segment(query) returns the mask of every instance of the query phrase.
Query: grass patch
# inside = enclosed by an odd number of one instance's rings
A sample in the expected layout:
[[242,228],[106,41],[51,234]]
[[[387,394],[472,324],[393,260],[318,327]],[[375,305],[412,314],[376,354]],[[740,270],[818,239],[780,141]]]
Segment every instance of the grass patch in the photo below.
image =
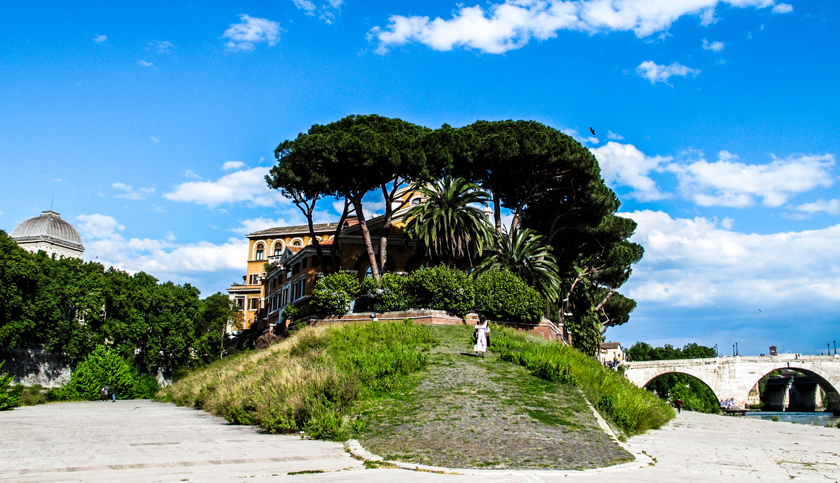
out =
[[636,386],[618,373],[607,368],[592,358],[566,346],[525,335],[511,329],[494,326],[491,341],[491,349],[499,352],[502,360],[520,365],[532,371],[533,375],[546,380],[579,387],[587,397],[605,417],[628,435],[640,434],[650,429],[658,428],[674,417],[674,411],[658,398],[649,392]]
[[287,473],[287,475],[295,475],[312,474],[316,474],[325,473],[325,471],[323,470],[304,470],[300,471],[295,471]]
[[398,387],[404,377],[425,367],[428,362],[428,351],[435,341],[427,327],[404,322],[346,324],[304,329],[290,338],[261,351],[237,354],[199,369],[158,393],[158,397],[181,405],[199,408],[220,416],[235,424],[256,424],[273,433],[295,433],[302,430],[311,438],[345,440],[353,433],[364,429],[365,421],[356,417],[354,410],[361,402]]

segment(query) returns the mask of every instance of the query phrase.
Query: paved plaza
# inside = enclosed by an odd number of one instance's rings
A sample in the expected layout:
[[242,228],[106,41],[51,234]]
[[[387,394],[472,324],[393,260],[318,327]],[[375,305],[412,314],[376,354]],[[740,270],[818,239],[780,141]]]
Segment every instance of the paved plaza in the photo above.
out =
[[[486,481],[497,482],[688,482],[723,482],[840,481],[840,429],[811,427],[802,425],[684,412],[665,428],[632,438],[625,447],[640,458],[634,463],[587,472],[533,471],[522,472],[450,470],[448,474],[398,469],[368,469],[346,452],[342,444],[301,439],[295,436],[266,435],[251,427],[236,426],[203,412],[150,401],[119,401],[115,403],[90,402],[53,404],[0,412],[0,481],[7,482],[222,482],[247,481],[448,482]],[[316,470],[324,473],[293,474]]]

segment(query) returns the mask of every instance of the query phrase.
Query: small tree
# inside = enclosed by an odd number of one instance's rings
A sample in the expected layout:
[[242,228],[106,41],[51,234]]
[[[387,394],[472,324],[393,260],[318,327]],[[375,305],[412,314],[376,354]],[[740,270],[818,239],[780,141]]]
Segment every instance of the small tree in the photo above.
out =
[[65,389],[67,396],[85,400],[95,400],[100,397],[102,388],[106,385],[120,398],[133,398],[135,394],[135,384],[134,371],[130,365],[112,350],[104,346],[99,346],[85,359],[77,367]]
[[463,318],[474,308],[475,294],[471,278],[460,270],[442,265],[433,267],[424,267],[412,273],[409,285],[414,294],[418,308],[426,308],[438,310],[444,310]]
[[529,323],[538,323],[545,306],[545,301],[536,290],[530,287],[521,279],[509,271],[497,270],[492,270],[475,276],[474,284],[476,296],[476,311],[494,320]]
[[[13,376],[10,374],[0,375],[0,411],[13,409],[19,405],[19,395],[16,394],[10,391],[10,387]],[[0,363],[0,370],[4,364],[5,360]]]

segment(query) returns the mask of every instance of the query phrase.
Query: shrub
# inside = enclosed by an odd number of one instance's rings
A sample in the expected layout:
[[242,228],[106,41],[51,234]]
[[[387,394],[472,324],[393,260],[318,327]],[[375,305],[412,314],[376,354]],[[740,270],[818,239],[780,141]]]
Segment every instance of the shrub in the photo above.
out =
[[475,294],[472,279],[466,274],[456,268],[451,268],[444,265],[440,265],[433,267],[425,267],[413,272],[409,278],[408,284],[415,297],[415,305],[419,308],[426,308],[446,311],[463,318],[472,310],[475,303]]
[[345,272],[337,272],[324,277],[317,282],[313,291],[313,300],[312,304],[315,309],[324,315],[342,316],[349,312],[351,302],[360,294],[360,285],[356,276]]
[[475,290],[475,310],[493,320],[529,323],[538,323],[545,310],[545,302],[538,292],[513,273],[505,270],[492,270],[481,274],[475,278],[474,284]]
[[561,344],[528,337],[511,329],[493,326],[494,336],[491,340],[491,347],[499,352],[501,359],[521,365],[533,371],[534,375],[550,380],[577,385],[603,415],[628,435],[640,434],[650,429],[658,428],[674,417],[674,411],[652,393],[636,386],[615,371],[607,368],[592,358],[576,350]]
[[[11,374],[0,375],[0,410],[9,410],[19,406],[19,394],[10,387],[13,377]],[[0,362],[0,370],[2,367],[5,362]]]
[[[394,311],[402,311],[414,308],[414,296],[410,286],[410,277],[406,275],[387,273],[381,277],[381,283],[378,287],[372,278],[365,278],[363,282],[363,294],[357,302],[357,307],[360,302],[364,302],[365,308],[380,313]],[[355,310],[359,311],[359,307]]]
[[101,389],[107,384],[111,392],[116,394],[119,399],[130,399],[136,396],[138,389],[147,394],[142,394],[143,398],[148,395],[150,382],[146,380],[138,387],[136,383],[136,370],[114,351],[104,346],[99,346],[83,361],[78,365],[69,382],[61,391],[62,399],[71,399],[94,400],[101,398]]

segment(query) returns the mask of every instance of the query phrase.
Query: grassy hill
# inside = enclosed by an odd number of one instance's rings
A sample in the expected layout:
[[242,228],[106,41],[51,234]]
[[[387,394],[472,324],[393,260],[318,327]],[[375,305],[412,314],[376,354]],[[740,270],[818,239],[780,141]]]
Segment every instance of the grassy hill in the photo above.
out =
[[198,369],[158,395],[179,404],[200,408],[239,424],[257,424],[271,432],[305,432],[311,437],[343,441],[355,436],[371,451],[390,458],[426,464],[459,467],[592,468],[633,459],[600,430],[585,399],[592,401],[606,418],[628,435],[657,427],[673,417],[673,411],[655,397],[629,383],[626,379],[574,350],[507,330],[495,328],[486,360],[472,356],[471,326],[426,326],[397,322],[350,324],[305,329],[289,339],[264,350],[236,355]]

